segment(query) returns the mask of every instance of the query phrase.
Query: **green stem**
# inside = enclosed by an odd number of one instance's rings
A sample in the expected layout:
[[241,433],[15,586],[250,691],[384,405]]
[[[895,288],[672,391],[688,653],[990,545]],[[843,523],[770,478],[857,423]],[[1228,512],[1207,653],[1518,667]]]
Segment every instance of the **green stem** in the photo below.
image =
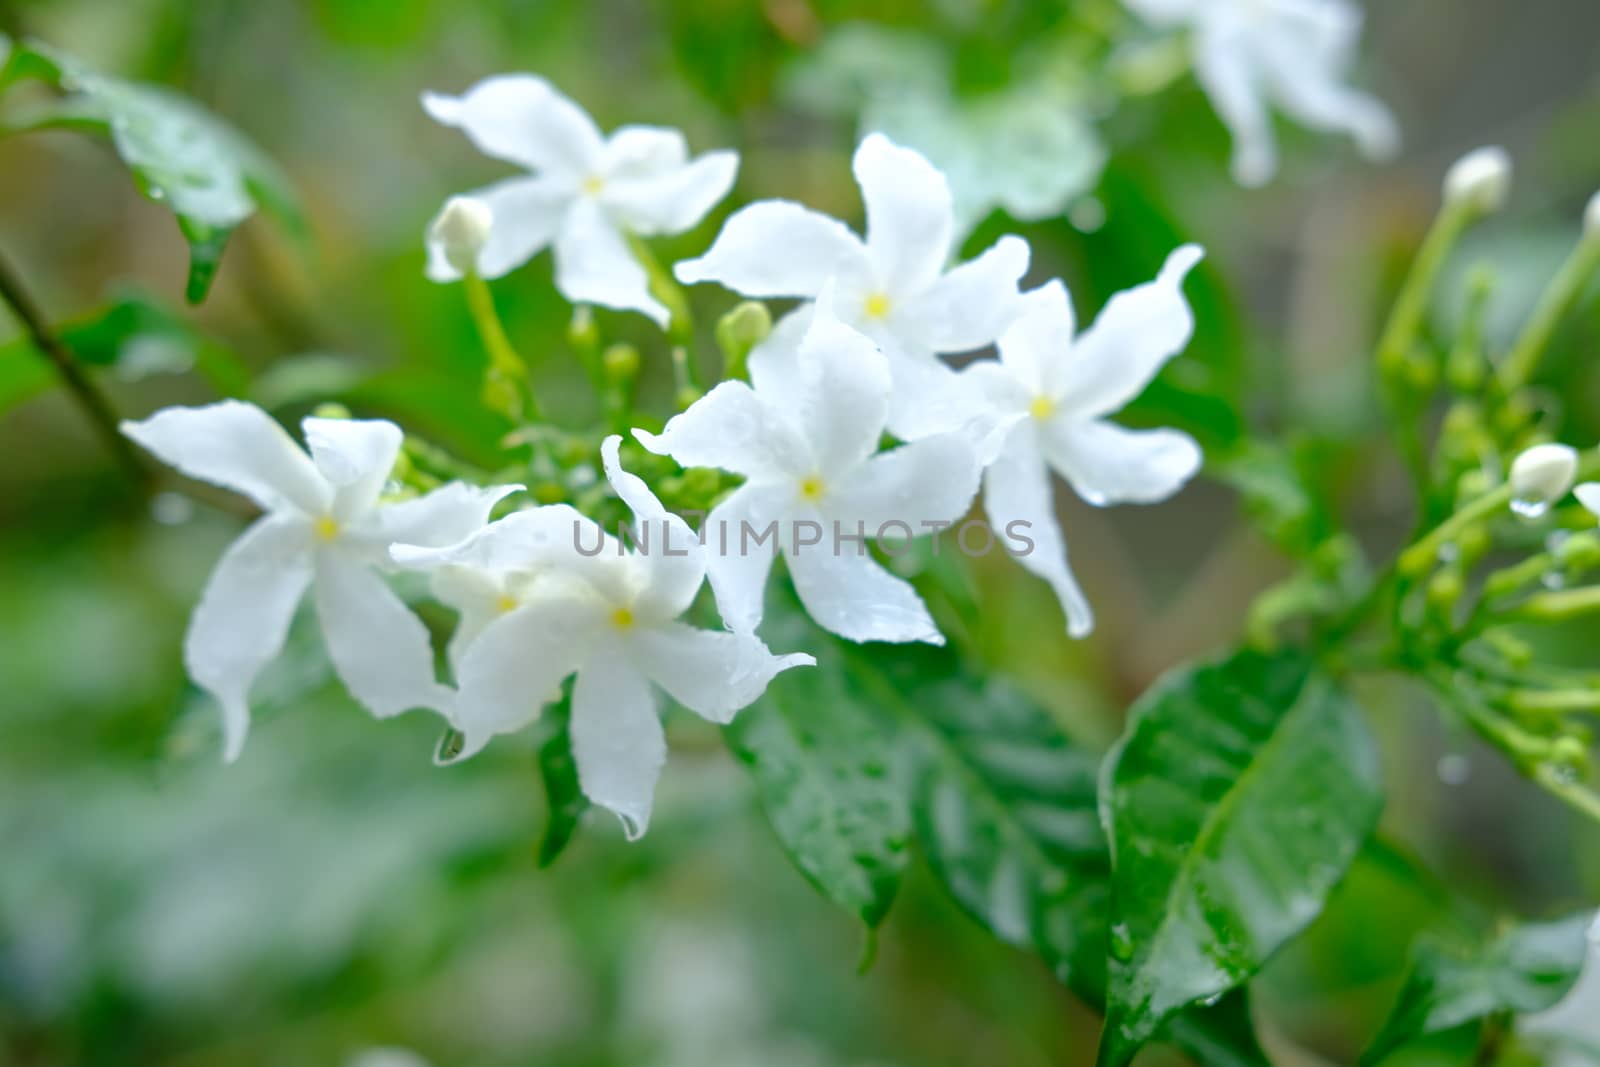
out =
[[0,256],[0,299],[9,307],[36,350],[53,365],[63,384],[85,414],[99,436],[136,484],[143,485],[149,482],[151,473],[129,441],[119,430],[120,420],[109,400],[84,370],[66,344],[50,327],[18,275],[4,258]]
[[463,280],[470,311],[490,361],[484,389],[485,403],[493,409],[517,421],[540,418],[539,406],[529,383],[526,365],[513,346],[498,315],[488,283],[476,273],[468,273]]
[[670,317],[666,332],[669,339],[679,345],[687,346],[693,341],[694,327],[691,309],[685,292],[670,272],[664,268],[646,242],[637,237],[629,236],[629,245],[636,259],[647,273],[651,294],[667,308]]
[[1566,318],[1600,268],[1600,238],[1586,233],[1546,290],[1532,317],[1501,365],[1498,375],[1505,392],[1509,394],[1530,380],[1562,320]]
[[1447,201],[1430,229],[1403,285],[1377,349],[1379,368],[1388,376],[1398,375],[1415,347],[1426,315],[1428,301],[1444,264],[1465,230],[1479,215],[1468,201]]
[[1514,711],[1535,713],[1600,711],[1600,691],[1575,689],[1547,690],[1513,689],[1503,694],[1502,701]]
[[1538,594],[1527,599],[1503,615],[1507,619],[1535,622],[1550,622],[1561,621],[1600,611],[1600,586],[1587,586],[1579,589]]
[[1438,550],[1473,524],[1498,511],[1509,508],[1514,496],[1511,485],[1506,484],[1479,497],[1457,512],[1403,552],[1397,562],[1397,569],[1404,577],[1415,578],[1426,572],[1438,558]]

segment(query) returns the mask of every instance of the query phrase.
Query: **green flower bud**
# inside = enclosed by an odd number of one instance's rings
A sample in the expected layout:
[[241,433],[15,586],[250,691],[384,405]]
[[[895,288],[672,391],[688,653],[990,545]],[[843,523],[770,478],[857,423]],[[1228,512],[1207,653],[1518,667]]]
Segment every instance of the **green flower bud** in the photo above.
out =
[[604,352],[602,362],[607,381],[613,384],[627,384],[632,382],[639,373],[641,361],[639,352],[634,346],[620,343],[609,346]]

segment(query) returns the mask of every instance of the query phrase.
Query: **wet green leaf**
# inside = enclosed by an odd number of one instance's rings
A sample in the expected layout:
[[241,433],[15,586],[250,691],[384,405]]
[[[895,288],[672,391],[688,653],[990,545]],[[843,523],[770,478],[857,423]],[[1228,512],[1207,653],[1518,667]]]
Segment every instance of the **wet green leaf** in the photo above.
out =
[[1358,708],[1299,652],[1267,657],[1246,651],[1217,664],[1180,670],[1149,692],[1134,710],[1127,733],[1108,757],[1100,798],[1113,856],[1108,1013],[1099,1062],[1125,1065],[1166,1019],[1188,1006],[1220,997],[1252,976],[1276,949],[1314,920],[1374,826],[1382,802],[1376,752]]
[[579,784],[575,761],[571,753],[570,721],[572,685],[570,681],[563,686],[563,699],[546,709],[541,719],[546,734],[538,749],[538,758],[547,805],[547,824],[539,847],[539,863],[542,868],[553,864],[569,844],[590,804]]
[[1581,973],[1589,948],[1587,933],[1595,919],[1592,910],[1555,922],[1521,924],[1480,945],[1463,945],[1425,937],[1415,947],[1412,964],[1391,1015],[1362,1058],[1363,1064],[1375,1064],[1411,1041],[1503,1013],[1522,1014],[1543,1011],[1554,1006],[1571,990]]
[[773,621],[763,631],[776,649],[806,648],[818,656],[818,667],[788,671],[775,679],[762,699],[740,713],[724,732],[731,749],[749,769],[771,826],[794,864],[825,896],[872,928],[880,924],[891,906],[908,858],[909,816],[891,721],[880,714],[845,677],[843,649],[793,614]]
[[73,58],[32,40],[13,47],[0,74],[0,87],[25,77],[44,80],[67,94],[58,104],[34,116],[18,129],[64,126],[108,135],[144,195],[171,208],[190,247],[191,262],[186,291],[189,302],[199,303],[207,294],[232,230],[264,206],[297,231],[303,226],[297,200],[286,177],[263,153],[231,127],[186,98],[160,87],[133,83],[93,71]]

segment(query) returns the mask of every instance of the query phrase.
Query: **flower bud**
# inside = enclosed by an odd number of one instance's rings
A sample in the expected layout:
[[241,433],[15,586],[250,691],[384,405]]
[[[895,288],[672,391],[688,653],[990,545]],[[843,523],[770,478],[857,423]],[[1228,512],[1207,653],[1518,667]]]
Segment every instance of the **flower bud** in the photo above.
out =
[[716,340],[723,353],[729,377],[742,377],[749,353],[769,335],[773,325],[771,315],[765,304],[753,301],[747,301],[738,305],[719,320],[715,329]]
[[602,355],[602,364],[606,378],[612,384],[629,384],[639,374],[641,359],[638,349],[629,344],[618,343],[608,347]]
[[1600,192],[1597,192],[1590,200],[1587,205],[1584,217],[1584,236],[1591,240],[1600,239]]
[[493,221],[493,212],[485,202],[469,197],[458,196],[450,198],[430,225],[429,238],[438,243],[446,260],[452,268],[464,275],[477,271],[478,258],[489,237]]
[[1568,493],[1576,477],[1578,458],[1576,450],[1568,446],[1557,444],[1541,444],[1526,450],[1515,459],[1511,467],[1510,482],[1513,498],[1512,508],[1522,514],[1537,518]]
[[1512,175],[1512,162],[1506,151],[1499,147],[1484,147],[1469,153],[1456,162],[1448,172],[1444,185],[1444,196],[1447,204],[1465,204],[1477,213],[1485,214],[1499,210],[1508,198]]

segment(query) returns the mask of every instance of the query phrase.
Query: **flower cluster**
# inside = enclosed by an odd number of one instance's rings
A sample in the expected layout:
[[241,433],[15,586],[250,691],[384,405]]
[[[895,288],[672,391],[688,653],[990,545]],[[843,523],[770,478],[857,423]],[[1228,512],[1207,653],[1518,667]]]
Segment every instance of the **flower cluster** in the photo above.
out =
[[[732,214],[706,254],[675,266],[680,282],[714,281],[747,296],[801,300],[748,354],[748,379],[720,382],[654,433],[634,429],[638,444],[687,468],[717,468],[743,480],[693,529],[621,463],[621,436],[607,436],[599,450],[607,483],[634,518],[622,537],[568,504],[518,507],[490,522],[493,508],[522,487],[450,484],[419,496],[390,481],[404,438],[392,422],[311,417],[304,426],[309,455],[261,410],[238,402],[164,411],[124,431],[181,472],[246,494],[266,512],[223,556],[194,614],[185,651],[191,677],[223,703],[229,760],[245,741],[250,683],[279,650],[304,590],[313,592],[331,661],[355,698],[379,717],[422,706],[442,714],[460,735],[461,757],[533,722],[572,678],[570,734],[581,785],[588,798],[618,814],[631,836],[644,832],[666,750],[655,690],[713,722],[727,722],[786,669],[815,662],[805,653],[773,654],[758,635],[770,573],[780,554],[803,607],[821,627],[853,642],[943,642],[915,588],[878,562],[867,546],[892,528],[908,539],[948,527],[967,515],[980,488],[989,523],[1029,546],[1017,558],[1055,588],[1074,636],[1093,626],[1054,511],[1052,471],[1093,505],[1164,500],[1199,469],[1200,448],[1178,430],[1127,430],[1111,420],[1189,340],[1194,323],[1181,286],[1202,252],[1179,248],[1151,282],[1117,296],[1080,336],[1061,281],[1023,292],[1029,245],[1010,235],[974,259],[951,266],[956,222],[946,178],[923,157],[874,134],[860,144],[853,162],[866,210],[866,236],[791,201],[761,201]],[[730,151],[691,160],[676,131],[629,126],[606,138],[578,107],[535,76],[492,77],[460,97],[425,96],[427,110],[490,154],[536,171],[452,201],[429,232],[429,275],[438,280],[499,277],[554,241],[557,285],[573,302],[636,310],[664,324],[667,315],[629,241],[693,227],[729,190],[738,161]],[[460,616],[447,655],[452,684],[439,680],[428,631],[383,578],[398,569],[428,573],[434,596]],[[702,630],[682,621],[708,579],[724,628]],[[957,367],[948,356],[981,353]]]

